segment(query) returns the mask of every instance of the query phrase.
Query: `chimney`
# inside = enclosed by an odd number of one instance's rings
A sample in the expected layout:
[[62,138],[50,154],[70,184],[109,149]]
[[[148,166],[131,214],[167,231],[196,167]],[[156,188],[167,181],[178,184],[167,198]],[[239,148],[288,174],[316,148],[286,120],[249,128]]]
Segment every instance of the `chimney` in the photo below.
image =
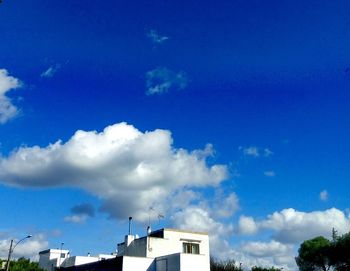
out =
[[129,231],[128,235],[131,235],[131,225],[132,217],[129,217]]

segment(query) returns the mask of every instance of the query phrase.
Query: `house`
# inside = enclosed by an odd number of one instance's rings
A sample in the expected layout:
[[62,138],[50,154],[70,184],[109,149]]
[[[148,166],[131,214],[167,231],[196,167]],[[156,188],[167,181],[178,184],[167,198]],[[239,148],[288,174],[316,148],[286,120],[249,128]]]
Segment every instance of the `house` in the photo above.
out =
[[39,266],[43,269],[47,270],[48,271],[53,271],[63,263],[63,261],[69,257],[69,250],[49,249],[39,252]]
[[[100,270],[107,271],[111,270],[116,271],[191,271],[193,270],[210,271],[209,238],[207,233],[194,232],[175,229],[164,228],[153,232],[149,232],[147,236],[139,238],[133,235],[129,234],[125,236],[125,240],[117,245],[117,255],[100,255],[96,257],[84,256],[64,257],[61,263],[57,265],[57,250],[47,250],[40,253],[39,266],[48,271],[53,271],[46,260],[52,261],[54,267],[59,267],[64,271],[98,271]],[[50,256],[54,251],[56,254]]]

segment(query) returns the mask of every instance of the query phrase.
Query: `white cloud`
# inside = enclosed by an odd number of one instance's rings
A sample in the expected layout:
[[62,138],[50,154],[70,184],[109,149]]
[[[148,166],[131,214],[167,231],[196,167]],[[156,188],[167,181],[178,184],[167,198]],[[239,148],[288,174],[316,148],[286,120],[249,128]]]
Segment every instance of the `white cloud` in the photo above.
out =
[[286,245],[276,241],[273,240],[269,242],[248,242],[242,245],[241,246],[242,251],[252,256],[261,257],[269,257],[272,255],[283,255],[287,252],[292,250],[292,246],[290,245]]
[[242,151],[244,156],[249,156],[256,157],[256,158],[261,156],[268,157],[269,157],[274,154],[273,153],[270,149],[266,148],[259,148],[255,146],[244,147],[240,146],[239,149],[240,150]]
[[210,243],[210,249],[213,254],[220,256],[220,253],[224,252],[225,250],[229,249],[229,245],[227,241],[232,234],[233,233],[233,229],[232,225],[224,224],[213,219],[210,215],[210,211],[198,206],[191,206],[187,208],[177,212],[171,217],[172,222],[176,228],[196,231],[209,233]]
[[[294,260],[299,244],[305,240],[313,238],[317,236],[324,236],[331,239],[332,227],[340,234],[348,233],[350,226],[350,218],[346,216],[344,212],[334,208],[322,211],[304,212],[296,211],[295,209],[289,208],[274,213],[261,220],[255,220],[253,217],[241,216],[235,231],[238,234],[242,234],[253,235],[265,230],[272,235],[272,240],[267,242],[265,241],[250,241],[243,243],[236,248],[232,248],[226,253],[225,257],[232,257],[236,260],[244,263],[247,268],[256,265],[269,267],[270,266],[283,267],[283,270],[298,270]],[[255,236],[259,239],[259,234]]]
[[329,197],[328,191],[326,190],[324,190],[320,192],[319,197],[321,201],[327,201]]
[[[14,259],[22,257],[29,258],[32,260],[38,260],[38,253],[48,247],[48,242],[45,237],[45,236],[41,234],[37,234],[31,238],[25,240],[18,244],[14,250],[12,255],[12,259]],[[5,259],[7,258],[8,252],[10,245],[11,240],[9,239],[3,239],[1,240],[0,241],[0,258]],[[14,245],[20,240],[14,240]]]
[[21,147],[13,152],[7,157],[0,158],[0,179],[3,184],[24,187],[49,187],[68,186],[81,188],[97,196],[104,201],[101,210],[107,212],[111,217],[122,218],[132,216],[139,220],[147,220],[148,216],[146,211],[151,205],[161,212],[166,205],[164,201],[175,191],[186,188],[215,186],[228,177],[227,167],[223,165],[207,165],[206,158],[198,154],[198,150],[190,152],[184,149],[173,147],[171,133],[165,130],[157,130],[143,133],[132,126],[125,123],[119,123],[105,128],[103,132],[90,131],[88,132],[79,130],[66,142],[58,141],[45,147]]
[[42,72],[40,76],[43,78],[52,78],[61,67],[61,65],[60,64],[56,64],[49,67],[49,68]]
[[146,94],[149,95],[168,93],[171,89],[181,90],[187,87],[188,81],[186,74],[183,72],[175,72],[163,67],[159,67],[146,73],[146,89],[147,87]]
[[243,148],[242,147],[243,153],[246,157],[247,156],[259,157],[260,156],[258,148],[254,146],[249,146],[251,147]]
[[8,92],[13,89],[19,88],[21,85],[20,81],[16,78],[8,75],[8,73],[6,69],[0,69],[0,124],[4,124],[5,123],[16,116],[18,113],[18,108],[14,105],[12,103],[10,99],[6,96],[7,92]]
[[[234,259],[238,265],[241,263],[244,270],[250,270],[253,266],[257,266],[269,268],[273,266],[273,267],[282,268],[287,271],[296,271],[298,270],[294,260],[295,254],[293,251],[286,250],[285,253],[279,253],[275,254],[276,252],[273,248],[274,245],[272,244],[261,242],[248,242],[234,248],[230,248],[222,252],[223,259]],[[257,250],[261,250],[259,252],[265,255],[262,256],[253,255],[257,253]],[[263,248],[261,247],[265,247],[265,253]],[[268,250],[270,253],[269,255]]]
[[245,216],[241,215],[243,216],[240,216],[238,226],[238,233],[240,234],[249,235],[254,234],[258,231],[258,227],[254,220],[254,218]]
[[[246,242],[240,246],[240,251],[244,253],[248,259],[249,256],[252,259],[265,259],[265,261],[262,261],[263,265],[268,267],[271,266],[276,266],[284,269],[291,270],[296,269],[296,265],[294,259],[294,246],[289,244],[284,244],[279,242],[272,240],[268,242]],[[248,262],[252,262],[249,259]]]
[[176,191],[170,195],[168,202],[171,202],[171,209],[175,210],[178,209],[182,209],[188,207],[193,202],[197,200],[200,200],[201,196],[201,193],[186,189],[182,189],[178,191]]
[[147,37],[153,42],[151,43],[158,45],[156,44],[161,44],[168,40],[169,38],[170,37],[160,35],[156,30],[152,29],[147,33]]
[[272,171],[265,171],[264,174],[266,177],[275,177],[276,176],[275,172],[271,170]]
[[232,216],[239,208],[239,200],[237,195],[233,192],[226,196],[226,197],[220,191],[216,196],[214,200],[214,202],[209,202],[210,206],[212,206],[212,216],[215,217],[215,216],[220,217],[227,218]]
[[331,237],[332,227],[341,234],[348,232],[350,228],[350,222],[349,218],[345,216],[344,212],[334,208],[323,211],[304,212],[296,211],[295,209],[289,208],[290,209],[285,209],[279,212],[275,212],[264,220],[256,222],[260,229],[269,229],[275,232],[274,236],[275,240],[284,243],[293,243],[295,244],[320,235],[327,237]]
[[85,214],[73,214],[75,215],[71,215],[64,217],[64,221],[67,222],[78,224],[82,224],[83,223],[87,220],[89,216]]

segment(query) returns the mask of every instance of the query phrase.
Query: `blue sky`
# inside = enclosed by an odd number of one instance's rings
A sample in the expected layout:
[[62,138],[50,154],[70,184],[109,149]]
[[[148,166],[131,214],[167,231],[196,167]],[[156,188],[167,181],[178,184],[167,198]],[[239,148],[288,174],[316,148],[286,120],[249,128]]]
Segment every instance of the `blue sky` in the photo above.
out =
[[[293,258],[301,241],[321,234],[329,236],[333,226],[341,233],[350,231],[349,207],[350,125],[350,54],[348,49],[350,44],[350,3],[346,1],[215,1],[156,1],[143,3],[114,1],[15,1],[4,1],[0,6],[0,191],[2,200],[0,232],[0,255],[4,257],[10,239],[32,233],[34,237],[18,249],[17,256],[34,256],[41,249],[58,247],[62,241],[75,254],[112,252],[127,230],[127,219],[130,214],[135,218],[135,232],[143,236],[150,215],[153,227],[176,227],[198,229],[210,232],[212,252],[216,257],[233,258],[247,266],[256,264],[280,266],[290,270],[296,269]],[[157,220],[158,213],[164,214],[165,219]]]

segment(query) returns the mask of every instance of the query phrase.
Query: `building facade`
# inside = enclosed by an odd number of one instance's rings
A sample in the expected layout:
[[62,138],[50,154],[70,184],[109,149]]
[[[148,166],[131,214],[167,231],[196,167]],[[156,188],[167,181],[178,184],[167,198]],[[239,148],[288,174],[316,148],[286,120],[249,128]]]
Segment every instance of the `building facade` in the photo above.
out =
[[63,260],[61,264],[57,265],[58,261],[54,256],[47,256],[54,250],[48,250],[40,253],[40,258],[39,265],[48,271],[53,271],[48,263],[44,259],[52,259],[56,266],[65,271],[85,271],[83,270],[96,271],[101,270],[105,271],[109,270],[120,271],[190,271],[195,270],[210,271],[209,240],[208,234],[204,233],[165,228],[150,233],[146,236],[138,238],[130,234],[125,236],[125,240],[117,245],[117,255],[106,255],[95,257],[84,257],[80,256],[68,257]]

